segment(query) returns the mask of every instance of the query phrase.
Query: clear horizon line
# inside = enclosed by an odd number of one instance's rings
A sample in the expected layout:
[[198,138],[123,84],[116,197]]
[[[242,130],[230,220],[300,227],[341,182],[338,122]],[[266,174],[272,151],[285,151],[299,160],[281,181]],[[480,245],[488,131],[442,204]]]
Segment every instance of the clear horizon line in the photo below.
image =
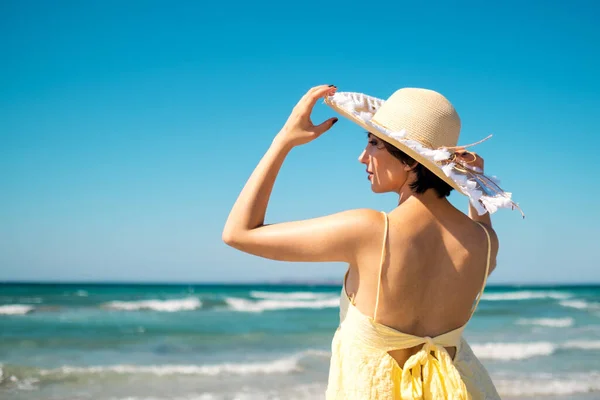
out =
[[[218,286],[231,285],[238,286],[261,285],[300,286],[305,286],[309,285],[318,286],[341,286],[342,282],[337,279],[321,279],[317,280],[297,279],[287,279],[283,280],[234,281],[145,281],[123,280],[92,280],[88,281],[82,280],[73,281],[57,280],[0,280],[0,285],[17,285],[21,284],[40,285],[141,285],[139,286],[148,285],[189,286],[197,285],[212,286]],[[600,286],[600,282],[506,282],[488,283],[486,287],[503,286],[534,286],[538,287],[551,286]]]

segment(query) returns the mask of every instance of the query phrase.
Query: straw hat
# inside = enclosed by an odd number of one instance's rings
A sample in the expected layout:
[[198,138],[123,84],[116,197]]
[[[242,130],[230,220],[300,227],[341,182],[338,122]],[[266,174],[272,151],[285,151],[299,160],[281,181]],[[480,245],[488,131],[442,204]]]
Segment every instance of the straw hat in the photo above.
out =
[[451,103],[442,95],[432,90],[417,88],[404,88],[396,91],[386,101],[360,93],[339,92],[325,98],[325,102],[343,116],[358,124],[369,132],[399,149],[428,169],[459,192],[469,197],[473,205],[481,215],[487,212],[493,213],[499,208],[519,208],[511,199],[511,193],[504,192],[499,186],[496,179],[485,176],[482,172],[470,166],[455,156],[455,151],[469,146],[457,146],[461,127],[460,118]]

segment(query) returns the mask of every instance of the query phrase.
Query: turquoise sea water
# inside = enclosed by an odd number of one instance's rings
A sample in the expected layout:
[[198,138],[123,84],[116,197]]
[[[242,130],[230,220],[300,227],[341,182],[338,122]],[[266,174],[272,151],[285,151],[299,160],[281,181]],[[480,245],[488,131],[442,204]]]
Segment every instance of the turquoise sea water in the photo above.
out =
[[[340,286],[264,285],[152,285],[0,284],[0,399],[109,399],[113,400],[164,399],[322,399],[326,383],[332,335],[337,326]],[[600,286],[557,286],[549,287],[497,286],[488,287],[478,310],[465,331],[465,336],[492,376],[503,398],[574,399],[600,399]]]

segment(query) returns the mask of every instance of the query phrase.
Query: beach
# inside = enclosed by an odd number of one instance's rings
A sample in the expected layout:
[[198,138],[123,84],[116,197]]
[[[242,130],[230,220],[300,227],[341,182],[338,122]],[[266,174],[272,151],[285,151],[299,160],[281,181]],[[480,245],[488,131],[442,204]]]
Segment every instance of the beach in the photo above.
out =
[[[340,285],[276,285],[272,284],[214,285],[53,284],[0,284],[0,399],[46,399],[151,400],[168,399],[324,399],[332,336],[337,326]],[[489,286],[475,315],[465,330],[465,337],[490,373],[503,399],[600,399],[600,286]]]

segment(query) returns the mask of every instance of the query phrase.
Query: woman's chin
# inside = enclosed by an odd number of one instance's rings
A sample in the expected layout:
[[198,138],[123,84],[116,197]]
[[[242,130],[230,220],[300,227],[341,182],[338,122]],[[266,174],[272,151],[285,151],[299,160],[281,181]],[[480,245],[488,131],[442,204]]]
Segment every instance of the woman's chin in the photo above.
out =
[[383,192],[379,186],[373,183],[371,183],[371,189],[373,193],[383,193]]
[[368,178],[368,179],[370,183],[371,189],[373,193],[384,193],[388,190],[384,190],[378,182],[375,182],[373,178],[375,178],[371,174]]

